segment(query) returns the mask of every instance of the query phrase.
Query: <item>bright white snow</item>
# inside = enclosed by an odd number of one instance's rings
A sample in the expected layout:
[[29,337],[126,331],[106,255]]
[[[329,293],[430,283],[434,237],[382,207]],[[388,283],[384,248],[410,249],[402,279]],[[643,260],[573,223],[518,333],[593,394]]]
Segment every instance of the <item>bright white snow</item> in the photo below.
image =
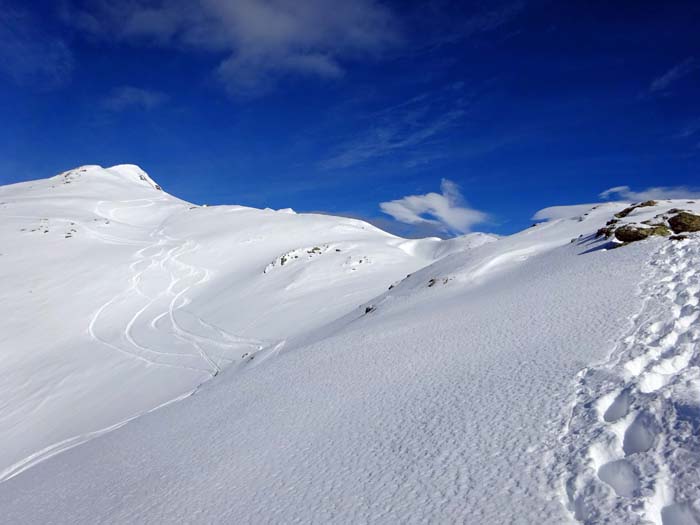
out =
[[[4,479],[61,450],[81,442],[132,417],[193,391],[225,367],[246,365],[264,347],[280,348],[287,339],[336,319],[382,291],[394,281],[432,261],[443,248],[440,240],[404,241],[360,221],[321,215],[300,215],[235,206],[197,207],[164,193],[148,175],[136,166],[84,166],[49,179],[0,187],[0,237],[3,241],[0,269],[3,314],[0,318],[3,355],[1,374],[0,479]],[[292,251],[296,256],[266,272],[266,268]],[[454,249],[468,248],[468,244],[449,244]],[[494,237],[478,237],[478,243]]]
[[[700,387],[698,340],[700,243],[696,234],[683,241],[654,238],[617,249],[594,233],[629,202],[565,208],[539,214],[553,219],[503,239],[476,234],[448,241],[399,239],[357,220],[231,206],[199,208],[163,193],[137,167],[87,168],[51,179],[0,188],[2,288],[9,293],[2,319],[3,355],[2,456],[6,480],[0,487],[0,508],[6,521],[27,523],[164,522],[231,523],[304,522],[633,523],[683,524],[698,522],[700,499]],[[698,203],[667,201],[635,210],[620,223],[641,223],[675,207],[700,212]],[[109,430],[125,420],[197,389],[196,393]]]

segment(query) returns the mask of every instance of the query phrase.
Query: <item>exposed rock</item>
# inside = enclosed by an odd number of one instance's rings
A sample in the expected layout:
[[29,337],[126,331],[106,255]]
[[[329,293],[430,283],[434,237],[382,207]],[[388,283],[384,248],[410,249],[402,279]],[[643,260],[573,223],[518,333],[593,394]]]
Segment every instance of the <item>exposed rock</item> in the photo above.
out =
[[700,231],[700,216],[685,212],[681,212],[669,219],[669,224],[674,233],[691,232],[695,232]]
[[635,206],[631,206],[631,207],[626,208],[617,213],[615,213],[615,217],[620,218],[624,218],[636,208]]
[[639,241],[652,236],[668,236],[672,234],[669,228],[662,224],[658,224],[647,228],[642,228],[630,225],[626,225],[615,230],[615,237],[622,242],[627,243]]
[[596,238],[597,237],[605,236],[607,238],[608,238],[612,236],[616,228],[612,225],[608,225],[610,226],[603,227],[597,230],[596,234]]
[[620,218],[624,218],[637,208],[654,206],[658,204],[657,201],[652,200],[648,200],[638,204],[630,206],[615,214],[615,217]]

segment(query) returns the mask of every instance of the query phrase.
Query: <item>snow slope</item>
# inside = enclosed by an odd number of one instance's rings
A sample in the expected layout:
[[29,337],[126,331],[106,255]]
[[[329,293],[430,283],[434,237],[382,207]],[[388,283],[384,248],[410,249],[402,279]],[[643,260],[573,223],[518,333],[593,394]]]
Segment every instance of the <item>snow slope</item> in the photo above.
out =
[[[376,522],[557,523],[561,522],[697,524],[700,515],[699,444],[700,389],[698,347],[700,239],[696,233],[681,241],[653,238],[617,249],[594,233],[629,202],[543,212],[553,219],[515,235],[480,244],[481,237],[449,243],[399,240],[360,222],[227,207],[212,211],[213,220],[201,219],[202,208],[169,214],[161,233],[198,246],[179,262],[210,269],[208,279],[197,279],[183,296],[182,323],[195,314],[251,345],[253,354],[232,364],[190,396],[34,466],[0,484],[0,506],[6,521],[28,523],[163,523]],[[624,221],[644,221],[677,206],[700,212],[696,203],[667,201],[633,211]],[[297,220],[299,242],[276,232]],[[171,331],[165,330],[148,342],[155,345]],[[187,332],[200,336],[195,318]],[[318,221],[325,221],[313,235],[307,232]]]
[[[7,479],[45,458],[118,426],[135,416],[188,394],[226,367],[247,367],[262,348],[281,349],[286,341],[338,318],[387,288],[392,282],[433,261],[444,249],[440,240],[409,241],[392,236],[358,220],[233,206],[197,207],[167,194],[139,167],[126,165],[107,169],[88,165],[48,179],[0,187],[0,288],[3,292],[0,320],[0,444],[0,479]],[[495,239],[490,235],[450,243],[448,252]]]

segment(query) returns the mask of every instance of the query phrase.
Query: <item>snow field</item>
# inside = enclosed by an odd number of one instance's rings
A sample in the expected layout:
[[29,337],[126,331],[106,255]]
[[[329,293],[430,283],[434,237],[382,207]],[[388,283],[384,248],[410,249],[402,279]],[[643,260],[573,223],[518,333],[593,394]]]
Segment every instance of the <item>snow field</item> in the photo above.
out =
[[[461,257],[416,272],[389,291],[370,314],[358,307],[331,328],[318,330],[312,341],[290,340],[280,352],[263,351],[251,366],[220,374],[191,396],[44,462],[6,482],[0,494],[0,505],[9,517],[21,515],[24,505],[32,505],[32,521],[39,522],[51,513],[67,521],[179,521],[257,523],[262,522],[397,522],[562,523],[569,515],[550,485],[553,470],[543,459],[558,448],[559,417],[571,393],[572,379],[580,368],[604,357],[626,318],[639,308],[633,299],[648,248],[642,245],[582,255],[591,245],[568,242],[579,222],[573,219],[542,230],[547,244],[559,236],[559,245],[500,265],[472,280],[467,275],[501,254],[493,242]],[[62,499],[51,497],[33,505],[38,493],[53,494],[60,484]],[[429,278],[450,274],[454,279],[429,287]]]
[[[284,348],[284,340],[344,314],[388,286],[396,278],[429,262],[398,247],[404,241],[357,220],[231,206],[197,207],[167,194],[137,166],[124,165],[106,169],[87,165],[44,180],[0,187],[0,237],[4,240],[0,264],[0,285],[4,293],[0,328],[3,362],[0,368],[0,441],[0,480],[6,480],[48,456],[92,438],[136,416],[188,394],[226,368],[250,366],[262,348],[278,353]],[[265,275],[265,265],[285,252],[329,244],[341,251]]]
[[[0,365],[0,507],[5,521],[16,523],[269,523],[281,522],[426,523],[648,523],[675,525],[699,523],[700,433],[700,243],[697,233],[679,241],[655,238],[621,247],[595,233],[631,202],[550,208],[536,215],[548,221],[506,238],[475,233],[447,241],[401,239],[355,219],[232,206],[198,207],[171,197],[137,166],[83,167],[46,180],[0,188],[0,235],[6,241],[0,256],[0,285],[5,292],[0,328],[3,361]],[[697,202],[664,201],[632,210],[619,224],[647,225],[666,217],[674,207],[700,212]]]

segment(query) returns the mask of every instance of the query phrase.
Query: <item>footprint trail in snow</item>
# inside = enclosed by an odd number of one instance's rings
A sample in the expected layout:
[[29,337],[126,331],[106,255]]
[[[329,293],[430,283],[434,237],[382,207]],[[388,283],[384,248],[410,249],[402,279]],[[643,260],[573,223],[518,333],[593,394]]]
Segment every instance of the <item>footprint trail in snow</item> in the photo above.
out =
[[649,523],[667,525],[683,525],[700,523],[700,404],[700,243],[694,239],[664,243],[651,262],[651,271],[641,291],[644,302],[641,312],[632,319],[632,329],[619,343],[607,363],[581,370],[577,382],[576,398],[570,417],[560,438],[562,449],[559,461],[563,500],[576,519],[585,523]]

